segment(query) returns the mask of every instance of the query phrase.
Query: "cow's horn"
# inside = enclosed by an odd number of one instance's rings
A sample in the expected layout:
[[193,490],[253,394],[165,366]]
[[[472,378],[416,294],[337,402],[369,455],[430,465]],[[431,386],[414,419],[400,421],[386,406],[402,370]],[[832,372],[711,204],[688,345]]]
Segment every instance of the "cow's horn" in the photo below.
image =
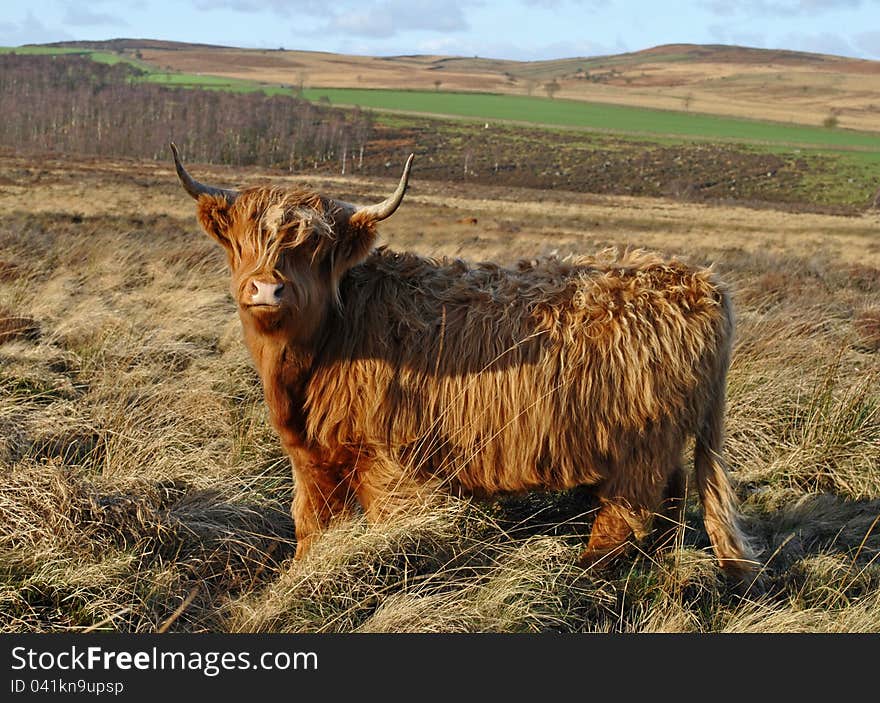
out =
[[378,221],[387,218],[394,213],[399,206],[403,199],[407,186],[414,154],[410,154],[405,164],[402,176],[395,192],[385,200],[380,203],[368,206],[358,207],[356,212],[360,216],[366,217]]
[[230,203],[234,202],[238,194],[236,190],[228,190],[205,185],[197,181],[190,176],[181,163],[179,153],[175,144],[171,141],[170,146],[173,155],[176,171],[183,186],[187,193],[191,195],[194,199],[198,199],[200,195],[205,194],[213,196],[222,196]]

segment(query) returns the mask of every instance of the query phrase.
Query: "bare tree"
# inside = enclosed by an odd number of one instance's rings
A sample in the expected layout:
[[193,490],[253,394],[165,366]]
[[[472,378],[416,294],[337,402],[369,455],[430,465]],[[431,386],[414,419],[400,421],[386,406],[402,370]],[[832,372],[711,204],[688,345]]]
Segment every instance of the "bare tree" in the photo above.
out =
[[555,78],[553,80],[544,84],[544,89],[547,94],[549,98],[553,99],[558,92],[562,88]]
[[174,138],[189,159],[243,165],[257,164],[295,169],[308,160],[323,162],[339,161],[346,170],[353,147],[363,149],[372,132],[372,117],[364,111],[319,106],[291,96],[268,96],[262,93],[239,94],[228,92],[164,87],[138,80],[144,72],[123,62],[113,65],[100,64],[83,57],[24,56],[11,54],[0,56],[0,145],[42,151],[57,151],[80,154],[166,159],[168,138]]

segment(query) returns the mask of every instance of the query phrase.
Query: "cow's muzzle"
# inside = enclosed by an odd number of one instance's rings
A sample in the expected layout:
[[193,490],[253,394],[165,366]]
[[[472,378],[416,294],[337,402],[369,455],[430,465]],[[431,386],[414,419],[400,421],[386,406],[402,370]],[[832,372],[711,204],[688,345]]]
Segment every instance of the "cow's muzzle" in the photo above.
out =
[[257,307],[261,306],[276,307],[281,304],[284,284],[275,282],[265,282],[257,280],[252,280],[249,285],[248,292],[249,293],[248,304],[251,307]]

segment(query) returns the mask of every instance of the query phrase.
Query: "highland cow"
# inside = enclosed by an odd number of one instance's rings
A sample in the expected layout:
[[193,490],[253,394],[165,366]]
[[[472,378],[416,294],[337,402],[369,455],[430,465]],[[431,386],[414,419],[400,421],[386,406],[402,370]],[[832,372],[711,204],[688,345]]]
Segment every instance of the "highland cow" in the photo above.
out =
[[197,221],[226,251],[245,342],[260,376],[271,421],[292,464],[295,479],[294,518],[299,558],[333,518],[348,515],[358,502],[370,521],[389,517],[419,496],[441,489],[471,496],[592,486],[600,504],[581,561],[588,566],[620,552],[632,537],[645,538],[654,517],[679,520],[686,482],[682,459],[687,440],[695,437],[694,466],[706,529],[721,567],[740,580],[750,575],[753,562],[739,524],[737,500],[721,457],[726,380],[734,323],[729,295],[712,271],[640,252],[602,258],[541,258],[511,266],[429,258],[375,246],[377,222],[392,215],[404,198],[413,156],[408,160],[396,192],[380,204],[362,207],[296,189],[253,187],[239,192],[202,185],[186,172],[172,144],[176,170],[186,191],[197,200]]

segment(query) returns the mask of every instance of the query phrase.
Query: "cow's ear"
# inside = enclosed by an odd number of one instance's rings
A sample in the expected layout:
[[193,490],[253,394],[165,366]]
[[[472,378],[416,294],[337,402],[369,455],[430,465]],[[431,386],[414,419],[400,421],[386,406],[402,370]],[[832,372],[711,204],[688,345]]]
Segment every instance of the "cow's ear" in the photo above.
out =
[[208,186],[197,181],[187,172],[181,161],[179,152],[175,144],[171,141],[170,146],[173,157],[176,172],[185,191],[197,201],[197,218],[204,229],[227,249],[231,248],[230,232],[231,218],[230,213],[232,205],[238,199],[238,191]]
[[231,249],[231,235],[230,231],[232,226],[231,205],[225,197],[212,195],[201,195],[198,200],[197,215],[199,222],[205,231],[227,249]]
[[337,240],[332,250],[330,260],[332,285],[335,290],[342,277],[349,269],[365,260],[374,246],[377,238],[375,220],[370,218],[362,218],[355,214],[346,222],[337,225]]

